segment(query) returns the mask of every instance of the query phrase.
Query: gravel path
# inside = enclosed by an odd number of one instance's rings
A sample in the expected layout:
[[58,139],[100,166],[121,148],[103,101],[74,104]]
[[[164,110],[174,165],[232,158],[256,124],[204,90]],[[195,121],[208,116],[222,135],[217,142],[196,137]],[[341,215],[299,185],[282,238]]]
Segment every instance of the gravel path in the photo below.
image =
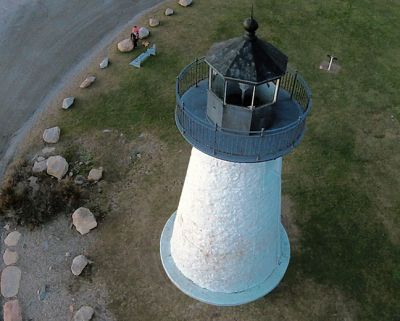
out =
[[0,73],[1,77],[0,88],[0,178],[13,155],[18,142],[29,128],[38,112],[48,103],[71,77],[74,71],[78,70],[93,52],[105,47],[113,36],[137,14],[163,1],[160,0],[8,0],[0,0]]

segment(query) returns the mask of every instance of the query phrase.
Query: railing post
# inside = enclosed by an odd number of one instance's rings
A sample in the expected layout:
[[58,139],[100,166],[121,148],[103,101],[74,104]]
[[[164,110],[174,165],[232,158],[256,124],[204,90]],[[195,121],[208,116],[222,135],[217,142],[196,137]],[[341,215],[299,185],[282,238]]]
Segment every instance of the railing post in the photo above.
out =
[[260,158],[261,148],[261,143],[264,136],[264,127],[263,129],[262,127],[260,136],[259,140],[258,149],[257,162]]
[[295,74],[292,86],[290,98],[292,99],[293,98],[293,94],[294,90],[296,84],[298,71],[296,69]]
[[182,125],[181,123],[183,134],[187,133],[186,132],[185,127],[185,113],[184,108],[184,104],[182,101],[182,107],[181,111],[182,117]]
[[196,58],[195,63],[195,86],[198,87],[198,58]]
[[218,128],[218,124],[215,124],[214,133],[214,141],[213,152],[215,156],[216,153],[216,137]]

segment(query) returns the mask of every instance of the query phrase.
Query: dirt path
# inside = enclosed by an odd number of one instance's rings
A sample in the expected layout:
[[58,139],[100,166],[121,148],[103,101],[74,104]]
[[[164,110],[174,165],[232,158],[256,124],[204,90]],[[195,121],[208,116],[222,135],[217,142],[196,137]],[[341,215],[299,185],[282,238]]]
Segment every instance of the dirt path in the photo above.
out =
[[3,173],[7,164],[13,156],[17,143],[28,129],[36,115],[54,96],[57,92],[72,77],[72,71],[77,70],[91,53],[107,45],[109,41],[125,24],[142,11],[162,2],[159,0],[56,0],[35,0],[31,1],[21,0],[0,0],[0,73],[1,77],[0,86],[0,178]]

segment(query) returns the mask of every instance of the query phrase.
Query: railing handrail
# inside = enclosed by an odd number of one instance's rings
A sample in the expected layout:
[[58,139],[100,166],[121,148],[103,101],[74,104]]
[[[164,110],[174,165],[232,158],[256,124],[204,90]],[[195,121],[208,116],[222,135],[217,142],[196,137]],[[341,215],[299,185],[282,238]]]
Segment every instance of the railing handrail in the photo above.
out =
[[[311,90],[306,82],[299,72],[289,66],[287,68],[286,74],[294,75],[295,73],[296,77],[296,81],[300,82],[302,86],[305,90],[309,99],[311,99],[312,95]],[[202,58],[198,58],[184,67],[181,71],[177,77],[177,81],[183,79],[183,76],[185,76],[188,70],[194,65],[206,64],[205,59],[205,57],[200,57]],[[203,78],[201,79],[196,79],[196,81],[199,81],[205,79]],[[290,95],[293,92],[289,91],[288,91]]]

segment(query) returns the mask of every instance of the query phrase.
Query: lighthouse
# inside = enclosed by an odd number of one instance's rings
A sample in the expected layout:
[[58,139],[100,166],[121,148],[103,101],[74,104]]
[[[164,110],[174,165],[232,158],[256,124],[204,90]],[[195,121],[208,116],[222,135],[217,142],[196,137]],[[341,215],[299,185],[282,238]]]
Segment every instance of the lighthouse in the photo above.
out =
[[176,80],[176,124],[183,137],[193,146],[184,184],[178,207],[166,223],[161,235],[160,248],[161,260],[167,275],[180,290],[199,301],[218,306],[233,306],[250,302],[264,296],[277,286],[285,274],[290,258],[290,246],[288,236],[281,222],[281,181],[282,157],[292,151],[301,141],[312,102],[310,89],[299,73],[289,68],[287,56],[271,44],[257,37],[258,22],[252,17],[244,20],[245,35],[212,45],[204,58],[195,60],[181,71]]

